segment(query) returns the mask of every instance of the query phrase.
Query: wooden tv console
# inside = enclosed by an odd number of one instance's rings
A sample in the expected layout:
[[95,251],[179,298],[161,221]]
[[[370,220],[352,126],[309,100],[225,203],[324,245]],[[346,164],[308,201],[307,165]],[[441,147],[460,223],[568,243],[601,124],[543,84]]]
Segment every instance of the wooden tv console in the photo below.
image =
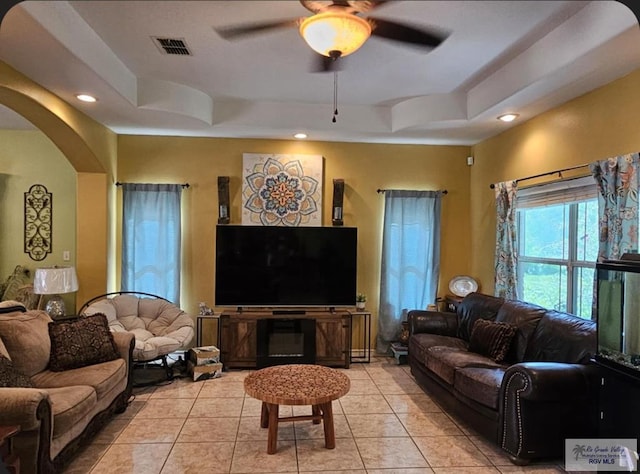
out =
[[221,360],[224,365],[225,369],[242,368],[249,369],[256,368],[257,358],[257,332],[258,320],[267,318],[290,319],[314,319],[316,323],[316,344],[315,363],[323,366],[349,368],[351,356],[351,313],[347,310],[337,310],[326,311],[307,309],[299,311],[293,310],[237,310],[223,310],[220,316],[220,344]]

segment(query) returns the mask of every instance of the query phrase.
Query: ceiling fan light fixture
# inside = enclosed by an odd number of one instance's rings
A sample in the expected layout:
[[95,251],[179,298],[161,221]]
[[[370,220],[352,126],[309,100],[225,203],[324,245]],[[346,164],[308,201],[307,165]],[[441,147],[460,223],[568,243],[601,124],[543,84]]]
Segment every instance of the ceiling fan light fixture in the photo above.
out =
[[299,30],[302,37],[313,50],[324,56],[332,57],[331,52],[336,51],[340,52],[340,56],[346,56],[358,50],[371,35],[371,26],[368,21],[353,14],[337,11],[328,11],[305,18],[300,25]]

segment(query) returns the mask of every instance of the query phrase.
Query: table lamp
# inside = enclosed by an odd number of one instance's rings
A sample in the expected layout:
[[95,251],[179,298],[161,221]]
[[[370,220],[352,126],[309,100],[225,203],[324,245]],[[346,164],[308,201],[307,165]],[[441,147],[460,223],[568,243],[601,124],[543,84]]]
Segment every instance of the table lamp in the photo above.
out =
[[61,295],[62,294],[74,292],[78,290],[78,283],[75,268],[71,266],[55,266],[53,267],[39,268],[35,270],[34,285],[34,293],[41,295],[53,295],[46,304],[45,311],[54,319],[66,315],[65,305]]

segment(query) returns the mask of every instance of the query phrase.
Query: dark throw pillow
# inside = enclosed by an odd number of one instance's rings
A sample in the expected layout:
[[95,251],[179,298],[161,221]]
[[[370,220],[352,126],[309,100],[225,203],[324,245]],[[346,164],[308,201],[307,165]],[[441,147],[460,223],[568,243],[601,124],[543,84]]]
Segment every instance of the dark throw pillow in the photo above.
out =
[[478,319],[474,324],[471,332],[469,348],[472,351],[491,358],[496,362],[500,362],[504,360],[509,350],[512,341],[516,333],[516,327],[510,324],[502,322],[496,322],[482,319]]
[[50,371],[62,371],[114,360],[119,358],[119,352],[109,328],[106,316],[100,312],[92,315],[69,320],[60,320],[49,323],[49,334],[51,341],[51,352],[49,366]]
[[6,357],[0,354],[0,387],[12,387],[33,388],[34,386],[29,377],[17,370],[14,366],[12,361]]

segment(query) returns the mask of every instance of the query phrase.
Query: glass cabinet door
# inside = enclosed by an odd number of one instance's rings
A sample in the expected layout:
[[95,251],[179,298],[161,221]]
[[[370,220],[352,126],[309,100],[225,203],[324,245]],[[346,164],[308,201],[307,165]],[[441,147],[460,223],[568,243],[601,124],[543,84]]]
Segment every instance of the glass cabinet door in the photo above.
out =
[[623,366],[640,372],[640,265],[609,265],[603,264],[598,266],[597,309],[598,347],[598,359]]

